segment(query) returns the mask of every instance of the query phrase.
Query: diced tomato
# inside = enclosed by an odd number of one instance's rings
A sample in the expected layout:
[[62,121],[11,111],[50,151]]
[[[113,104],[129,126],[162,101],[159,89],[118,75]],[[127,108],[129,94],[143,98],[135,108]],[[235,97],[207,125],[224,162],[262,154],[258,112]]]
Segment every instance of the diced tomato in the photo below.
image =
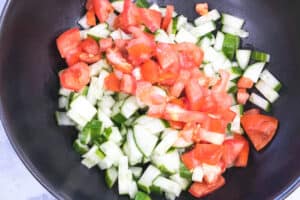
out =
[[190,109],[195,111],[199,111],[200,110],[202,105],[203,105],[203,93],[202,88],[198,82],[198,80],[196,79],[193,79],[189,80],[185,87],[185,91],[187,98],[189,101],[190,105]]
[[139,9],[140,13],[141,21],[151,32],[155,32],[156,30],[160,28],[161,23],[162,19],[162,16],[160,12],[155,10],[148,9],[142,8]]
[[133,94],[135,93],[135,86],[136,88],[135,79],[133,77],[127,74],[124,74],[122,78],[120,86],[120,90],[126,93]]
[[119,39],[115,39],[117,40],[114,40],[115,47],[118,49],[123,49],[127,46],[128,42],[128,40]]
[[114,10],[109,0],[93,0],[93,7],[97,17],[101,23],[103,23],[107,20],[110,13]]
[[120,90],[120,81],[115,74],[116,73],[110,73],[105,79],[105,83],[104,81],[105,85],[104,83],[106,89],[109,90],[116,92],[119,92]]
[[195,9],[198,14],[202,16],[207,14],[208,12],[208,4],[206,3],[197,3]]
[[201,128],[196,129],[193,136],[193,140],[196,142],[200,142],[201,141],[210,143],[220,145],[224,142],[225,138],[225,134],[224,133],[220,133],[209,131],[205,129]]
[[243,113],[244,115],[251,114],[260,114],[260,110],[256,108],[251,108],[253,109],[250,109],[246,111]]
[[66,59],[66,64],[67,62],[68,66],[71,66],[79,62],[80,62],[80,54],[82,53],[80,47],[78,47],[74,49],[70,52],[68,54],[65,59]]
[[249,149],[250,149],[248,141],[242,136],[239,134],[235,134],[234,137],[235,138],[242,140],[243,140],[244,144],[244,145],[242,149],[235,162],[234,166],[239,167],[246,167],[248,162],[249,153]]
[[88,25],[91,26],[95,26],[96,24],[96,18],[95,13],[93,9],[89,10],[88,10],[86,14],[87,22]]
[[232,97],[228,94],[225,92],[213,92],[212,94],[214,99],[216,102],[218,106],[218,111],[221,111],[226,110],[230,108],[232,104]]
[[86,4],[85,5],[86,10],[92,10],[93,8],[93,0],[87,0]]
[[196,152],[193,150],[186,152],[181,155],[181,159],[184,165],[190,170],[191,170],[201,165],[201,164],[198,159],[197,160],[195,156]]
[[183,128],[185,124],[186,123],[175,121],[168,121],[169,124],[171,128],[179,130],[183,129]]
[[178,97],[179,97],[184,89],[184,88],[186,84],[189,80],[191,74],[190,71],[186,70],[180,70],[179,76],[178,77],[175,83],[171,88],[170,92],[171,96]]
[[225,140],[223,144],[223,154],[222,158],[225,163],[227,168],[232,167],[237,159],[243,148],[245,144],[244,140],[242,140],[238,138],[234,138],[226,140]]
[[138,65],[148,60],[152,57],[153,49],[154,51],[153,46],[150,46],[141,39],[136,39],[130,41],[127,47],[128,55],[129,55],[129,59],[133,65]]
[[78,91],[80,90],[88,84],[90,80],[90,69],[88,65],[84,63],[80,62],[64,70],[59,73],[60,82],[62,87],[68,89],[76,91]]
[[225,179],[221,176],[217,179],[217,181],[211,184],[205,183],[194,182],[189,189],[189,193],[195,197],[198,198],[204,197],[205,196],[222,187],[225,183]]
[[229,109],[225,109],[227,110],[222,110],[218,112],[218,113],[223,120],[228,123],[231,123],[234,119],[236,117],[236,113],[233,111]]
[[83,51],[89,54],[95,55],[99,54],[99,46],[97,42],[93,39],[89,37],[88,38],[83,40],[80,44],[80,46],[82,50]]
[[173,121],[190,122],[198,122],[200,123],[206,120],[207,118],[207,114],[201,112],[191,111],[186,110],[175,104],[168,103],[166,106],[166,109],[164,115],[164,119]]
[[124,8],[122,13],[118,16],[117,21],[115,25],[125,31],[128,32],[128,28],[132,26],[136,26],[139,25],[140,15],[139,11],[135,4],[130,0],[124,0]]
[[178,51],[179,59],[179,63],[181,67],[181,68],[192,69],[190,68],[196,67],[198,68],[202,63],[204,54],[202,50],[199,47],[192,43],[184,42],[183,43],[179,43],[175,45],[176,50]]
[[218,107],[218,105],[213,95],[207,95],[209,96],[205,96],[202,101],[202,105],[200,107],[199,105],[200,109],[199,111],[203,112],[214,113],[217,111]]
[[227,71],[223,70],[221,70],[219,71],[221,78],[217,84],[213,86],[212,90],[216,93],[226,93],[227,87],[229,81],[230,75]]
[[165,85],[170,86],[174,85],[174,83],[175,83],[178,76],[178,74],[168,71],[161,71],[159,75],[159,79],[158,81],[161,85]]
[[253,83],[254,84],[252,80],[246,77],[243,77],[243,76],[238,80],[237,87],[240,88],[245,89],[249,89],[253,87]]
[[247,102],[250,96],[248,92],[247,93],[246,89],[238,89],[237,96],[237,102],[240,104],[245,105]]
[[127,61],[117,49],[108,49],[106,52],[106,57],[109,63],[116,69],[124,73],[131,73],[132,69],[133,71],[133,66],[127,62]]
[[278,127],[278,121],[276,118],[260,114],[246,114],[248,115],[243,115],[241,119],[241,123],[243,127],[249,138],[253,144],[256,150],[258,151],[262,149],[271,141],[275,134]]
[[177,105],[183,108],[185,108],[185,104],[183,100],[181,99],[175,98],[171,98],[173,99],[169,100],[169,103]]
[[59,51],[62,58],[66,58],[70,52],[74,51],[74,49],[76,49],[81,41],[80,34],[80,32],[78,28],[73,28],[66,31],[59,36],[56,41],[57,47]]
[[206,122],[204,126],[203,124],[203,128],[207,129],[209,131],[220,133],[225,133],[226,128],[226,124],[222,119],[218,119],[210,117],[209,118]]
[[159,77],[159,70],[160,66],[154,61],[150,59],[151,60],[146,61],[145,63],[141,65],[141,73],[143,80],[153,83],[156,83],[158,81]]
[[158,105],[150,105],[148,111],[147,110],[147,115],[151,116],[152,117],[158,118],[162,118],[163,115],[165,111],[166,104],[162,104]]
[[209,144],[196,144],[195,149],[194,147],[195,154],[195,158],[201,163],[205,163],[211,165],[216,165],[220,162],[223,152],[223,148],[221,145]]
[[98,53],[97,55],[89,54],[84,52],[80,54],[79,57],[80,61],[90,64],[94,63],[100,60],[101,58],[101,57]]
[[178,61],[178,56],[172,45],[164,43],[158,43],[156,49],[156,58],[157,58],[159,63],[162,68],[162,69],[166,69],[171,67],[178,66],[179,59]]
[[172,20],[174,9],[174,6],[172,5],[167,5],[166,9],[166,13],[163,19],[162,24],[162,29],[167,30],[169,25]]
[[113,42],[112,38],[102,38],[101,40],[100,38],[99,44],[100,48],[100,52],[104,52],[109,49],[112,48],[113,44]]

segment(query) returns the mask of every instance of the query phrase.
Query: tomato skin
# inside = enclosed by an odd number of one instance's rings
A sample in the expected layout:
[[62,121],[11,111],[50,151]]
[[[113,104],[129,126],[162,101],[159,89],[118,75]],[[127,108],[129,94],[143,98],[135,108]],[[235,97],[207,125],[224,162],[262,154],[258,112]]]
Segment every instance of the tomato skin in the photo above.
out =
[[88,10],[88,11],[93,9],[93,0],[87,0],[86,4],[85,5],[86,10]]
[[202,88],[198,82],[198,80],[196,79],[192,79],[186,84],[185,89],[185,91],[187,98],[189,101],[190,105],[190,109],[194,111],[199,111],[201,108],[203,104],[203,92]]
[[117,49],[108,49],[106,52],[106,57],[109,63],[116,69],[124,73],[131,73],[133,69],[133,66],[127,62],[127,61]]
[[158,105],[153,105],[149,106],[149,108],[147,112],[147,116],[148,115],[155,118],[162,118],[164,114],[166,106],[165,104],[162,104]]
[[197,3],[195,7],[196,12],[200,15],[202,16],[207,14],[208,12],[208,4],[206,3]]
[[129,55],[129,59],[133,65],[139,65],[145,61],[149,60],[152,56],[153,48],[145,43],[140,39],[138,39],[130,41],[127,47],[128,55]]
[[87,20],[87,24],[90,26],[95,26],[96,24],[96,18],[95,13],[93,9],[89,9],[91,10],[88,10],[86,14]]
[[253,109],[250,109],[246,111],[243,113],[244,115],[251,114],[260,114],[260,110],[256,108],[251,108]]
[[120,90],[126,93],[130,94],[134,94],[135,92],[136,87],[135,83],[135,79],[131,76],[127,74],[124,74],[121,80],[120,86]]
[[99,41],[100,51],[100,52],[104,52],[109,49],[112,48],[113,44],[113,42],[112,38],[103,38]]
[[174,11],[174,6],[172,5],[167,5],[166,8],[166,14],[164,18],[163,17],[162,26],[161,25],[162,29],[167,30],[169,25],[172,20],[172,16]]
[[161,13],[155,10],[148,9],[142,8],[139,9],[141,20],[141,22],[152,32],[154,32],[159,29],[161,24],[162,18],[162,17]]
[[140,14],[137,7],[136,6],[131,0],[124,0],[124,7],[123,12],[119,15],[117,19],[116,26],[118,28],[120,28],[126,32],[128,32],[128,28],[132,26],[137,26],[138,24],[139,26]]
[[171,67],[178,66],[178,62],[179,62],[177,53],[174,51],[174,47],[172,45],[164,43],[158,43],[156,47],[156,58],[157,58],[159,63],[163,70],[164,70]]
[[80,62],[80,55],[82,52],[79,46],[78,47],[74,49],[70,52],[68,54],[65,59],[67,64],[69,67],[79,62]]
[[243,147],[234,164],[235,167],[246,167],[248,162],[249,155],[249,151],[250,149],[248,141],[242,136],[239,134],[235,134],[234,137],[235,138],[243,141],[244,142],[244,146]]
[[259,151],[262,149],[271,141],[275,134],[278,127],[278,121],[276,118],[265,115],[259,114],[246,114],[248,115],[243,115],[241,119],[241,123],[246,133],[257,151]]
[[181,159],[184,165],[190,170],[192,170],[197,167],[201,165],[201,164],[198,159],[197,160],[195,156],[196,152],[193,150],[186,152],[181,155]]
[[59,76],[61,85],[64,88],[69,89],[74,91],[78,91],[80,90],[88,84],[90,80],[90,69],[88,65],[84,63],[80,62],[60,72]]
[[229,168],[233,166],[239,155],[244,147],[245,143],[244,140],[242,140],[237,138],[233,138],[231,139],[225,140],[223,144],[223,152],[222,159],[225,163],[227,168]]
[[205,196],[222,187],[225,183],[225,179],[221,176],[216,180],[216,182],[210,184],[206,183],[204,183],[194,182],[189,189],[189,193],[195,197],[198,198],[204,197]]
[[120,81],[115,74],[115,72],[114,74],[113,72],[109,74],[105,79],[104,84],[106,89],[111,91],[118,92],[120,91]]
[[187,82],[188,82],[191,75],[190,71],[186,70],[180,70],[179,76],[178,77],[176,81],[173,86],[172,86],[170,91],[170,95],[174,97],[179,97],[184,89],[185,86]]
[[99,46],[97,42],[93,39],[89,37],[86,39],[82,40],[82,42],[80,44],[80,48],[86,53],[95,55],[99,54]]
[[248,92],[247,93],[246,89],[238,89],[237,98],[237,102],[240,104],[245,105],[247,102],[250,96]]
[[195,159],[196,159],[201,163],[205,163],[211,165],[216,165],[220,162],[223,152],[223,146],[219,145],[211,144],[196,144],[195,149],[194,147],[195,155]]
[[244,77],[242,77],[238,80],[237,87],[243,89],[248,89],[252,88],[254,83],[253,82],[251,79]]
[[84,52],[80,54],[79,57],[80,61],[90,64],[92,64],[100,60],[101,58],[102,57],[98,54],[94,55],[93,54],[89,54]]
[[168,121],[169,124],[171,128],[179,130],[182,130],[185,124],[186,123],[174,121],[169,120],[171,121]]
[[80,32],[78,28],[73,28],[71,29],[70,29],[61,34],[56,40],[57,47],[59,51],[62,58],[66,58],[70,52],[74,51],[78,46],[81,41],[80,34]]
[[100,22],[103,23],[107,20],[110,13],[114,10],[109,0],[94,0],[92,1],[94,10],[97,17]]
[[175,45],[175,49],[178,51],[179,57],[179,61],[181,68],[191,69],[192,68],[198,68],[202,63],[204,55],[203,51],[197,46],[195,44],[186,42],[182,42],[184,43],[179,43]]
[[151,83],[156,83],[158,81],[159,75],[159,71],[160,67],[156,62],[152,60],[148,60],[143,64],[141,66],[141,73],[143,80],[147,81]]

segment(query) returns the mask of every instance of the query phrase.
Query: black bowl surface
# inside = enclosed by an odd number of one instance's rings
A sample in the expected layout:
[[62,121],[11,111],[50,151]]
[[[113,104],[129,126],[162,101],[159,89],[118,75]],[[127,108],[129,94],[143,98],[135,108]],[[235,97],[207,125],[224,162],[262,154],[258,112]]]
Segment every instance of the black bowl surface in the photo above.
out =
[[[66,29],[74,26],[82,13],[84,1],[76,0],[29,0],[23,1],[9,0],[1,17],[0,46],[0,107],[1,119],[7,134],[16,151],[25,164],[37,179],[59,199],[74,199],[82,200],[93,199],[114,200],[128,198],[118,196],[116,188],[112,190],[107,189],[104,182],[103,175],[98,169],[88,170],[80,164],[80,157],[71,149],[72,141],[75,136],[75,130],[68,128],[61,128],[56,125],[53,114],[57,107],[57,93],[59,86],[57,73],[65,64],[60,58],[55,45],[55,38]],[[205,199],[225,199],[234,200],[238,199],[249,200],[280,199],[284,197],[299,185],[300,167],[299,162],[300,143],[299,124],[300,114],[299,104],[300,100],[300,64],[299,60],[300,52],[300,28],[299,24],[300,14],[300,1],[268,0],[253,0],[249,1],[235,0],[208,0],[210,7],[239,16],[246,19],[245,29],[250,32],[250,37],[243,41],[243,45],[251,44],[261,50],[269,52],[272,56],[269,69],[277,75],[284,84],[281,94],[281,98],[275,103],[272,114],[280,119],[280,129],[272,142],[264,151],[257,153],[252,148],[248,167],[244,169],[231,169],[226,174],[227,185]],[[196,17],[193,7],[197,1],[191,0],[157,0],[161,6],[170,3],[174,4],[178,12],[186,15],[191,19]],[[180,199],[193,199],[189,194],[183,194]],[[162,199],[157,196],[153,199]]]

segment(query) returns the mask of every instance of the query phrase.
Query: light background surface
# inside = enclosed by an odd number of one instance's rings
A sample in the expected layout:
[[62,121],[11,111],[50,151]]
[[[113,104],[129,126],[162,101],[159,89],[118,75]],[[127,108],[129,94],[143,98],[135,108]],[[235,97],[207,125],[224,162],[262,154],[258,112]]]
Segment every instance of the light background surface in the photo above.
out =
[[[3,200],[55,200],[55,198],[42,186],[38,182],[30,173],[25,167],[16,154],[8,140],[0,120],[0,189],[0,199]],[[300,200],[300,187],[289,197],[285,200]],[[0,0],[0,10],[1,12],[5,3],[5,0]]]

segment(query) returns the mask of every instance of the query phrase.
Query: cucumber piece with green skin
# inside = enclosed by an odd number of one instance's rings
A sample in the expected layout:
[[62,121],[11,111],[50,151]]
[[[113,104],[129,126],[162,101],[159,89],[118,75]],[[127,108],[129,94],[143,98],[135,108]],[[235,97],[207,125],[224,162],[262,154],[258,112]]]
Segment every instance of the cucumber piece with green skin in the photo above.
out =
[[143,158],[143,155],[138,148],[136,144],[134,139],[133,132],[131,129],[129,129],[127,135],[128,151],[128,157],[130,165],[135,165],[141,163]]
[[158,155],[162,155],[166,153],[172,146],[176,141],[178,137],[178,131],[176,130],[170,129],[166,129],[163,134],[164,135],[165,133],[165,135],[157,146],[154,151],[154,153]]
[[123,195],[128,194],[129,196],[129,191],[132,179],[132,174],[130,170],[129,172],[128,165],[128,159],[126,156],[122,156],[119,158],[118,167],[118,190],[120,195]]
[[56,120],[58,125],[61,126],[74,126],[75,124],[68,116],[66,113],[67,112],[62,112],[56,111],[55,114]]
[[259,63],[255,63],[249,66],[245,71],[243,75],[244,77],[248,78],[254,82],[255,83],[257,82],[262,71],[265,65],[265,63],[263,62],[257,62]]
[[240,38],[234,35],[229,34],[225,34],[224,37],[223,43],[222,50],[227,57],[228,59],[233,60],[235,54],[237,49],[239,48],[240,40]]
[[149,4],[147,1],[148,0],[136,0],[135,3],[138,7],[143,8],[149,8],[150,5]]
[[104,70],[108,70],[108,72],[111,68],[111,66],[107,63],[106,59],[102,59],[97,62],[90,65],[89,66],[90,70],[90,74],[91,78],[93,76],[99,76],[99,74]]
[[158,29],[155,33],[155,40],[156,42],[169,43],[174,43],[174,42],[164,30],[160,29]]
[[282,84],[280,82],[269,70],[265,69],[260,75],[260,79],[262,80],[272,88],[276,91],[279,92],[280,88],[281,90]]
[[145,193],[140,191],[138,192],[137,193],[134,200],[151,200],[151,197]]
[[88,25],[87,20],[87,16],[85,15],[78,20],[78,24],[84,29],[89,29],[90,27],[90,25]]
[[108,25],[105,23],[101,23],[103,24],[99,24],[95,26],[88,30],[87,31],[87,35],[98,41],[99,40],[102,38],[107,38],[109,36],[110,32],[108,29]]
[[197,37],[199,37],[195,35],[188,31],[183,28],[181,28],[177,33],[175,39],[176,42],[179,43],[187,42],[191,43],[196,44],[198,40]]
[[106,157],[104,158],[97,163],[99,164],[97,164],[100,169],[103,170],[111,168],[113,165],[112,159],[111,161],[108,157]]
[[138,148],[145,157],[150,157],[155,147],[158,140],[158,137],[152,134],[146,129],[143,126],[139,125],[135,125],[134,128],[134,137],[136,144]]
[[101,120],[103,127],[104,128],[108,128],[114,125],[113,121],[111,120],[109,116],[108,116],[103,112],[101,108],[99,108],[98,111],[98,118],[100,122]]
[[181,192],[181,188],[179,184],[176,183],[176,182],[161,176],[160,176],[154,180],[153,185],[162,189],[161,190],[165,191],[163,192],[175,194],[176,198],[177,197],[179,196]]
[[274,90],[267,84],[266,83],[265,81],[261,80],[259,80],[256,84],[255,86],[258,91],[270,102],[273,103],[279,98],[279,94]]
[[72,92],[71,90],[64,88],[61,87],[59,90],[58,94],[65,97],[69,97]]
[[253,94],[252,92],[249,98],[249,101],[255,105],[259,107],[267,112],[270,112],[271,108],[271,104],[266,100],[262,97],[253,92]]
[[250,60],[251,54],[251,50],[242,49],[238,49],[236,52],[236,58],[239,65],[242,69],[245,69],[248,65]]
[[100,161],[101,160],[105,158],[105,154],[99,149],[98,148],[98,147],[94,145],[88,152],[83,155],[82,154],[83,159],[81,163],[88,168],[91,168],[98,164]]
[[89,151],[89,149],[88,145],[84,144],[78,139],[76,139],[73,144],[73,149],[78,153],[81,155],[83,155]]
[[165,192],[165,196],[166,200],[175,200],[176,199],[176,195],[172,193]]
[[108,140],[112,141],[113,142],[119,146],[122,144],[123,138],[118,128],[119,127],[111,127],[111,131],[112,130],[108,138]]
[[114,166],[118,166],[119,160],[123,155],[123,153],[119,146],[117,146],[114,142],[110,141],[106,141],[106,142],[100,145],[100,148],[103,153],[112,161]]
[[158,155],[154,154],[152,157],[152,162],[160,169],[165,173],[168,174],[174,174],[178,172],[179,172],[180,166],[180,159],[178,151],[174,149],[162,155]]
[[242,38],[245,38],[249,36],[249,33],[247,31],[240,29],[235,28],[231,26],[225,25],[223,25],[221,31],[222,29],[222,32],[233,35],[238,36]]
[[237,29],[241,29],[242,28],[245,21],[244,20],[240,18],[229,14],[223,13],[222,12],[222,17],[221,22],[222,24],[227,25],[233,27]]
[[235,94],[237,92],[238,88],[237,89],[237,84],[231,81],[229,81],[227,87],[227,93]]
[[191,183],[191,181],[185,178],[183,178],[178,174],[180,173],[175,173],[177,174],[172,174],[174,175],[170,176],[170,179],[174,181],[182,187],[180,188],[184,191],[187,190],[189,186]]
[[124,4],[124,0],[120,0],[112,2],[112,6],[116,12],[117,11],[118,13],[122,13],[123,12]]
[[58,108],[61,109],[67,109],[68,107],[69,100],[68,97],[62,96],[60,98],[59,96],[58,103]]
[[192,172],[181,162],[180,161],[180,166],[179,173],[180,177],[184,178],[188,180],[191,180],[192,178]]
[[154,180],[161,174],[160,170],[155,167],[156,166],[150,165],[149,165],[141,177],[138,181],[138,187],[145,192],[149,194],[151,192],[150,188]]
[[150,187],[151,194],[152,193],[159,195],[162,195],[163,193],[163,191],[161,190],[162,189],[156,186],[152,185]]
[[264,52],[257,51],[253,51],[251,54],[251,59],[252,59],[259,62],[268,62],[266,63],[270,62],[270,54],[268,54]]
[[139,179],[141,176],[143,172],[143,168],[141,167],[130,167],[130,169],[134,178],[137,179]]
[[207,15],[201,16],[199,17],[194,20],[194,23],[197,27],[198,26],[202,24],[206,23],[210,21],[214,21],[218,20],[221,16],[219,12],[215,9],[214,9],[210,11],[206,14]]
[[230,81],[233,80],[234,80],[242,76],[243,74],[243,70],[239,67],[232,67],[228,69],[228,71],[230,75]]
[[216,26],[214,22],[212,21],[208,21],[210,22],[207,22],[203,24],[201,24],[191,30],[191,35],[193,35],[195,37],[201,37],[209,33],[213,32],[216,28]]
[[105,172],[105,181],[108,187],[111,188],[112,188],[115,183],[117,180],[118,176],[118,172],[117,168],[113,167],[108,169]]
[[143,126],[143,128],[147,129],[148,132],[152,134],[158,136],[160,132],[161,132],[167,128],[167,125],[163,120],[147,116],[148,115],[142,115],[141,117],[137,118],[135,122],[133,123],[135,124]]
[[112,117],[111,118],[115,123],[121,125],[119,124],[124,124],[122,123],[126,122],[127,118],[126,120],[126,116],[125,118],[121,113],[118,113]]
[[137,102],[137,100],[135,96],[131,96],[129,97],[125,100],[123,105],[121,107],[121,114],[127,119],[131,117],[139,108],[139,106]]
[[82,129],[82,133],[80,133],[87,136],[90,135],[91,139],[91,141],[92,143],[96,141],[98,141],[102,142],[101,138],[102,136],[101,129],[102,131],[102,122],[95,119],[92,120],[86,124],[86,126]]
[[138,191],[138,187],[136,182],[133,180],[131,180],[131,182],[129,186],[129,195],[130,199],[136,198],[135,197]]
[[236,113],[236,115],[232,122],[230,123],[230,127],[228,127],[230,132],[235,133],[243,134],[243,132],[240,122],[241,116],[243,113],[243,105],[241,105],[237,104],[237,105],[232,106],[231,105],[230,110]]

